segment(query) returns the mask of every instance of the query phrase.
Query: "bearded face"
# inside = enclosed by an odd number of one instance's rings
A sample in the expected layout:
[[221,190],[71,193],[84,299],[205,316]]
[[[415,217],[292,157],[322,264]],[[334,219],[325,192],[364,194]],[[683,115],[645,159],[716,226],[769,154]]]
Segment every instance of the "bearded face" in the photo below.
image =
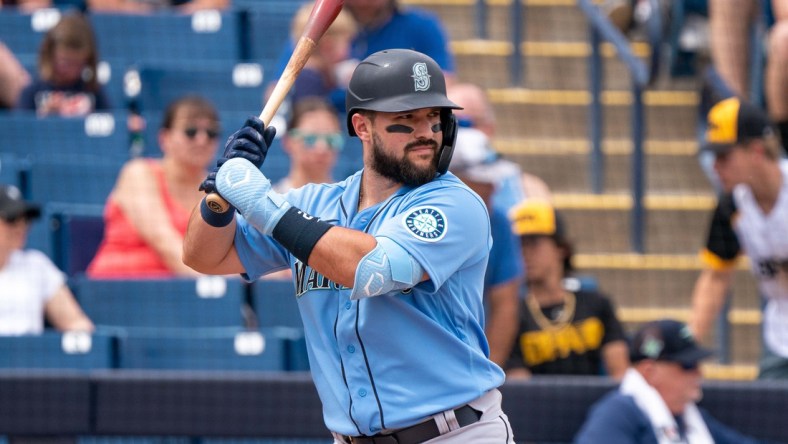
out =
[[[436,141],[429,139],[417,140],[407,144],[402,155],[398,156],[388,153],[383,141],[377,133],[373,133],[372,154],[373,161],[372,168],[381,175],[394,181],[413,187],[419,186],[429,182],[434,179],[437,173],[438,155],[438,145]],[[431,151],[429,164],[425,166],[417,164],[411,157],[415,149],[423,151],[426,147]],[[423,156],[428,154],[420,154]]]

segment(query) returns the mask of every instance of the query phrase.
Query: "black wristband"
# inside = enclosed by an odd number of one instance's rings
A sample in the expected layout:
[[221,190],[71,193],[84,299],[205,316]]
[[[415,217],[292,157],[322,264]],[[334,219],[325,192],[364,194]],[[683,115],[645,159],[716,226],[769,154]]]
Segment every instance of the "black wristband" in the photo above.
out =
[[230,224],[234,217],[235,209],[232,207],[227,211],[223,213],[213,212],[208,206],[204,198],[200,205],[200,211],[202,219],[211,226],[219,228],[224,227]]
[[292,206],[282,217],[277,224],[272,233],[272,237],[293,254],[298,259],[305,264],[307,264],[308,259],[314,247],[318,241],[332,226],[331,224],[324,222]]

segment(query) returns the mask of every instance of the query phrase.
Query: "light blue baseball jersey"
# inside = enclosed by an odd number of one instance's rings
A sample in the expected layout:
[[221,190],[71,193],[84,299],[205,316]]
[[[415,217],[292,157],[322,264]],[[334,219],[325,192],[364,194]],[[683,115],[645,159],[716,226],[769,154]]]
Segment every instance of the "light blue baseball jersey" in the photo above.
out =
[[405,249],[420,263],[431,279],[410,289],[357,300],[350,300],[351,290],[336,284],[295,259],[274,240],[263,235],[239,216],[235,244],[248,279],[255,279],[268,272],[292,266],[297,300],[303,321],[312,375],[322,402],[325,424],[332,431],[347,435],[373,435],[383,430],[410,426],[430,415],[465,404],[504,382],[504,372],[488,359],[489,351],[483,328],[483,283],[491,242],[489,218],[484,202],[451,173],[417,188],[403,187],[386,201],[362,211],[357,211],[361,171],[337,184],[311,184],[284,195],[291,204],[329,223],[389,238]]

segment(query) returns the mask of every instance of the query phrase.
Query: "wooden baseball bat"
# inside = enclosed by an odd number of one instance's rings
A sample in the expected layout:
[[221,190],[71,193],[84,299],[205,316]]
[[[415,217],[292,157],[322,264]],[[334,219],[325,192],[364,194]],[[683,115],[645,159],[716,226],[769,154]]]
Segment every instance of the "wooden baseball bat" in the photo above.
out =
[[[314,5],[304,29],[282,74],[275,86],[259,117],[267,127],[271,121],[293,85],[296,79],[314,50],[319,40],[338,15],[344,4],[344,0],[317,0]],[[206,203],[210,210],[216,213],[226,213],[230,208],[230,204],[217,193],[211,193],[206,198]]]

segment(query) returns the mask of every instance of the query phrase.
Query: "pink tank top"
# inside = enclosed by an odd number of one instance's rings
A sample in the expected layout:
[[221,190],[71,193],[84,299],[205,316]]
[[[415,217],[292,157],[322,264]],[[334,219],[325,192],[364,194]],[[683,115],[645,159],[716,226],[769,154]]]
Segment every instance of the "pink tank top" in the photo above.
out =
[[[110,197],[107,203],[104,214],[105,227],[103,240],[94,258],[87,269],[87,276],[94,278],[149,278],[170,277],[174,275],[157,253],[140,235],[137,230],[129,221],[118,204]],[[158,160],[149,159],[148,164],[155,176],[172,225],[183,236],[186,231],[191,210],[184,208],[173,199],[167,186],[162,167]]]

